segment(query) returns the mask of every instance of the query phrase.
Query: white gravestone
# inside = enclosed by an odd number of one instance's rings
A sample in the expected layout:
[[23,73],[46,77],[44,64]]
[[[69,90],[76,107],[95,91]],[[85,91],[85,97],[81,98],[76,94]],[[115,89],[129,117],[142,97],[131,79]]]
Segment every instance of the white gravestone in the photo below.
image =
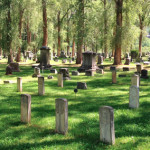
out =
[[23,78],[19,77],[17,79],[17,90],[18,92],[22,92],[22,79]]
[[44,78],[45,77],[41,76],[39,77],[38,78],[38,94],[40,95],[44,95],[45,93],[44,79]]
[[131,79],[131,85],[134,86],[139,87],[139,75],[136,75],[134,74]]
[[63,74],[62,73],[58,73],[58,87],[63,87]]

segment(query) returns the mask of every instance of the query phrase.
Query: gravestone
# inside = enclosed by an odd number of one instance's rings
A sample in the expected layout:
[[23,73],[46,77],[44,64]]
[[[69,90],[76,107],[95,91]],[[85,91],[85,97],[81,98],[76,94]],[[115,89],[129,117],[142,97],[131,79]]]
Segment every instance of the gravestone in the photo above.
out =
[[83,82],[77,82],[77,89],[87,89],[87,84]]
[[8,84],[15,83],[13,81],[9,80],[4,80],[4,84]]
[[111,66],[110,69],[110,71],[116,71],[116,67],[115,66]]
[[66,99],[60,98],[55,100],[56,114],[56,132],[62,134],[66,134],[68,130],[68,103]]
[[97,68],[96,73],[103,74],[104,74],[104,73],[103,69],[98,69]]
[[112,72],[112,83],[115,84],[117,83],[117,79],[115,78],[117,78],[116,71],[114,69]]
[[40,95],[44,95],[45,93],[44,79],[44,78],[45,77],[41,76],[39,77],[38,78],[38,94]]
[[101,65],[102,66],[99,66],[98,70],[100,68],[101,69],[105,69],[105,66]]
[[80,72],[85,72],[85,70],[87,70],[91,69],[96,71],[97,68],[98,70],[98,66],[96,64],[96,56],[97,54],[91,51],[87,51],[83,53],[82,52],[83,60],[81,67],[77,70]]
[[31,120],[31,95],[26,94],[22,94],[21,97],[21,122],[25,123],[29,123]]
[[139,75],[134,74],[131,79],[131,85],[134,86],[139,87]]
[[103,56],[99,55],[98,56],[98,63],[96,64],[103,64]]
[[50,49],[50,48],[46,46],[42,46],[40,49],[40,69],[43,65],[45,69],[51,68],[50,61],[50,51],[49,53]]
[[19,77],[17,79],[17,90],[18,92],[22,92],[22,79],[23,78]]
[[143,67],[142,64],[137,64],[136,66],[138,74],[139,72],[140,74]]
[[58,87],[62,87],[63,89],[63,73],[58,73]]
[[141,78],[148,79],[149,78],[148,75],[148,71],[146,69],[142,69],[144,70],[141,70]]
[[67,58],[65,52],[63,51],[61,51],[60,57],[63,58]]
[[72,63],[72,59],[69,59],[69,63],[71,64]]
[[136,86],[132,86],[130,87],[129,98],[129,107],[132,108],[138,108],[139,106],[139,88]]
[[130,71],[130,68],[128,67],[123,67],[123,71]]
[[47,78],[48,79],[53,79],[54,77],[49,75]]
[[61,61],[63,62],[61,63],[66,63],[68,61],[65,59]]
[[33,73],[32,77],[39,77],[40,75],[40,68],[36,67],[34,69],[34,75]]
[[50,69],[50,73],[52,73],[57,74],[57,70],[55,69]]
[[56,62],[60,61],[56,58],[54,58],[54,61]]
[[124,65],[130,65],[130,59],[128,58],[126,58],[126,61]]
[[96,70],[88,69],[90,70],[86,70],[85,73],[86,76],[94,76],[94,71]]
[[149,65],[150,63],[150,62],[146,61],[144,61],[143,64],[145,65]]
[[114,121],[114,111],[112,107],[106,106],[104,106],[100,108],[99,111],[100,128],[100,141],[105,142],[103,143],[111,144],[111,145],[115,144],[115,136]]
[[9,64],[6,68],[6,75],[12,75],[12,69]]
[[10,63],[10,67],[12,68],[12,72],[20,72],[19,65],[18,63]]
[[74,76],[78,76],[79,74],[79,72],[77,71],[72,71],[72,75]]
[[61,68],[58,70],[60,71],[58,72],[63,74],[63,80],[70,80],[71,79],[69,75],[69,71],[68,68]]

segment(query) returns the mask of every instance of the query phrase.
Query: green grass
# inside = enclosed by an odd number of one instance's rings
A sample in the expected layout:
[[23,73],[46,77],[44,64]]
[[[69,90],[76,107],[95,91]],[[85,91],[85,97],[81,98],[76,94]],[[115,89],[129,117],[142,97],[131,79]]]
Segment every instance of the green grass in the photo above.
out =
[[[46,69],[42,75],[45,77],[45,96],[38,96],[38,87],[37,78],[32,78],[33,70],[31,66],[33,62],[29,61],[25,64],[20,65],[21,72],[15,73],[11,76],[6,76],[5,73],[6,63],[5,65],[6,60],[0,60],[0,71],[0,134],[0,150],[20,150],[24,149],[35,150],[47,149],[66,150],[104,150],[102,149],[111,150],[146,150],[150,149],[150,97],[149,99],[150,91],[150,78],[147,80],[142,79],[140,89],[140,105],[139,109],[129,109],[128,105],[129,103],[129,90],[131,79],[131,75],[137,70],[133,69],[128,72],[123,72],[121,68],[116,74],[127,74],[127,77],[117,78],[117,84],[111,84],[111,73],[107,67],[104,75],[97,74],[93,77],[88,77],[81,73],[80,76],[72,76],[70,81],[64,81],[64,88],[57,87],[57,75],[49,73]],[[115,130],[116,142],[113,146],[104,144],[99,141],[99,107],[100,107],[105,105],[112,106],[114,110]],[[55,98],[66,98],[68,101],[68,134],[64,136],[55,133]],[[16,81],[17,77],[22,77],[23,81],[23,94],[31,94],[32,98],[32,106],[31,123],[27,125],[20,123],[20,97],[21,93],[17,92],[17,88]],[[78,81],[87,82],[88,90],[79,90],[76,99],[73,91]],[[11,80],[16,83],[11,84],[3,84],[3,80]],[[61,61],[52,67],[58,69],[60,69]],[[69,67],[70,75],[72,70],[77,70],[77,67],[73,66]],[[48,75],[53,75],[54,79],[50,80],[46,79]],[[103,64],[112,64],[107,59]],[[57,62],[52,61],[51,64],[55,64]],[[131,63],[132,68],[136,66]]]

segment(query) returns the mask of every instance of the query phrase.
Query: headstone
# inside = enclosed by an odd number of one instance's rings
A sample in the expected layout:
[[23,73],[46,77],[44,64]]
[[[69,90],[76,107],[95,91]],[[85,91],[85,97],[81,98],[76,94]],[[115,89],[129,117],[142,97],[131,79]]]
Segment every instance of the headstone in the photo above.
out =
[[74,76],[78,76],[79,74],[79,72],[77,71],[72,71],[72,75]]
[[103,56],[99,55],[98,56],[98,64],[103,64]]
[[50,69],[50,73],[52,73],[57,74],[57,70],[55,69]]
[[110,71],[116,71],[116,67],[115,66],[111,66],[110,69]]
[[63,74],[62,73],[58,73],[58,87],[63,87]]
[[63,80],[70,80],[71,79],[69,75],[69,71],[68,68],[61,68],[58,70],[60,71],[58,72],[63,74]]
[[36,67],[34,69],[34,75],[33,73],[32,77],[39,77],[40,75],[40,68]]
[[21,122],[25,123],[29,123],[31,120],[31,95],[26,94],[22,94],[21,97]]
[[111,144],[111,145],[115,144],[115,136],[114,121],[114,111],[112,107],[106,106],[104,106],[100,108],[99,112],[100,128],[100,141],[105,142],[103,143]]
[[69,63],[71,64],[72,63],[72,59],[69,59]]
[[139,75],[134,74],[131,79],[131,85],[134,86],[139,87]]
[[10,67],[12,68],[12,72],[20,72],[19,65],[18,63],[10,63]]
[[130,59],[128,58],[126,58],[126,61],[124,65],[130,65]]
[[45,93],[44,79],[44,78],[45,77],[41,76],[39,77],[38,78],[38,94],[40,95],[44,95]]
[[128,67],[123,67],[123,71],[130,71],[130,68]]
[[17,79],[17,90],[18,92],[22,92],[22,79],[23,78],[19,77]]
[[104,73],[103,69],[96,69],[96,73],[100,74],[104,74]]
[[4,84],[10,84],[14,82],[10,80],[4,80]]
[[47,79],[53,79],[55,77],[51,76],[48,76]]
[[136,66],[138,74],[139,73],[141,73],[142,67],[143,69],[142,64],[137,64]]
[[139,106],[139,88],[136,86],[132,86],[130,87],[129,100],[129,107],[132,108],[138,108]]
[[116,71],[114,69],[112,72],[112,83],[115,84],[117,83],[116,75]]
[[66,99],[60,98],[61,99],[57,99],[55,100],[56,114],[56,132],[62,134],[66,134],[68,130],[68,103]]
[[88,70],[86,70],[85,73],[86,76],[94,76],[94,70],[90,69]]
[[117,76],[119,77],[124,77],[128,76],[124,74],[120,74],[120,75]]
[[87,87],[86,83],[82,82],[77,82],[77,89],[87,89]]
[[91,69],[96,71],[97,68],[98,70],[98,66],[96,64],[96,56],[97,54],[91,51],[87,51],[83,53],[82,52],[83,60],[81,67],[77,70],[80,72],[85,72],[85,70],[87,70]]
[[56,58],[53,60],[56,62],[60,61]]
[[61,51],[60,57],[63,58],[67,58],[65,52],[63,51]]
[[9,64],[6,68],[6,75],[12,75],[12,69]]
[[144,70],[141,70],[141,78],[148,79],[149,78],[148,75],[148,71],[146,69],[142,69]]
[[146,61],[144,61],[143,64],[145,65],[149,65],[150,63],[150,62]]
[[40,49],[40,53],[41,51],[40,56],[40,67],[44,66],[45,69],[50,68],[51,68],[50,61],[50,51],[49,53],[50,49],[50,48],[46,46],[42,46]]
[[101,68],[99,69],[105,69],[105,66],[102,65],[97,67],[100,67],[97,69]]
[[61,61],[63,62],[61,63],[66,63],[68,61],[65,59]]

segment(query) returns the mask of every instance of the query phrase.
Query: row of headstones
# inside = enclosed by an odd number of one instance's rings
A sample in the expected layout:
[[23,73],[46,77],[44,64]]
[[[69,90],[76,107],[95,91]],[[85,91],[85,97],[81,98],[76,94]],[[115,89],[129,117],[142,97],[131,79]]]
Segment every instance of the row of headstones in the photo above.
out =
[[[114,112],[112,107],[106,106],[104,106],[99,109],[100,129],[100,141],[104,142],[105,143],[111,144],[115,144],[115,137],[114,120]],[[65,99],[61,98],[55,100],[55,105],[56,119],[55,117],[56,123],[56,133],[64,134],[65,135],[68,131],[68,101]],[[30,123],[31,121],[31,95],[26,94],[22,94],[21,97],[21,122],[26,123]]]

